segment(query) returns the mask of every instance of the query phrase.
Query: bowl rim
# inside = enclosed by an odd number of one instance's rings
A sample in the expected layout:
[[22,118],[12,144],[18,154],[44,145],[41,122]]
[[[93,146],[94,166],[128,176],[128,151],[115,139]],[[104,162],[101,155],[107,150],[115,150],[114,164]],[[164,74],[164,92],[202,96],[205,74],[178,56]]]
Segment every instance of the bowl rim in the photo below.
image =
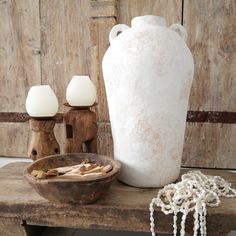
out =
[[[67,153],[65,154],[59,154],[47,156],[37,160],[31,163],[24,168],[23,173],[24,177],[28,179],[30,182],[37,183],[47,183],[66,182],[70,182],[85,183],[97,181],[103,181],[110,177],[115,176],[119,173],[121,167],[121,163],[119,161],[112,159],[113,158],[108,156],[92,153]],[[42,161],[46,159],[56,158],[59,156],[64,156],[68,155],[72,156],[85,155],[87,156],[88,154],[94,156],[96,156],[96,158],[104,159],[110,161],[112,165],[113,169],[105,175],[104,176],[94,177],[89,177],[85,178],[75,177],[65,178],[67,177],[61,178],[57,178],[41,179],[37,179],[29,173],[28,169],[37,163]]]

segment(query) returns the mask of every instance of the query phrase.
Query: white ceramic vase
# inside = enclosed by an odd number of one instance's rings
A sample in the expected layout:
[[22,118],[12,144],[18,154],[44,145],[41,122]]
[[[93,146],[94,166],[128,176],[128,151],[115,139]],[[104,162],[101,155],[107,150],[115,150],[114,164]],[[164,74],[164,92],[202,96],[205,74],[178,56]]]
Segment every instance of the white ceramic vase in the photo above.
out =
[[176,24],[166,28],[165,18],[147,15],[134,18],[131,23],[131,28],[126,25],[120,24],[113,27],[109,35],[110,45],[104,56],[102,65],[108,102],[111,125],[114,144],[114,157],[122,163],[120,180],[130,185],[140,187],[158,187],[163,186],[176,180],[179,176],[183,146],[184,137],[189,96],[193,77],[194,69],[193,57],[185,42],[187,35],[185,28],[182,25]]
[[55,94],[49,85],[40,85],[38,86],[32,86],[29,91],[26,100],[26,109],[28,113],[31,117],[53,117],[57,112],[59,107],[57,98]]
[[89,76],[73,76],[67,88],[66,93],[66,98],[68,103],[72,106],[82,106],[80,107],[87,106],[91,106],[95,103],[96,97],[96,89],[94,85],[90,79]]

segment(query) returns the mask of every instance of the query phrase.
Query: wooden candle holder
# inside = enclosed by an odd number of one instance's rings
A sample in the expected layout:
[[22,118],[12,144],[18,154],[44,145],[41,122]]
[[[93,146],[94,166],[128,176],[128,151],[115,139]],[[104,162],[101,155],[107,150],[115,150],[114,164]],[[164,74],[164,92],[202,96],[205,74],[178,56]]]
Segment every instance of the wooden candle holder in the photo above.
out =
[[97,131],[98,129],[96,121],[96,114],[89,109],[88,107],[81,108],[77,107],[79,108],[71,108],[68,112],[64,114],[65,134],[65,144],[64,149],[65,153],[75,153],[82,152],[97,153]]
[[31,118],[30,121],[30,127],[32,131],[32,135],[30,144],[28,152],[28,156],[33,160],[36,160],[46,156],[52,155],[61,153],[60,152],[60,148],[58,143],[55,137],[54,132],[53,130],[55,125],[55,120],[52,118],[51,120],[50,118],[46,119],[41,119]]

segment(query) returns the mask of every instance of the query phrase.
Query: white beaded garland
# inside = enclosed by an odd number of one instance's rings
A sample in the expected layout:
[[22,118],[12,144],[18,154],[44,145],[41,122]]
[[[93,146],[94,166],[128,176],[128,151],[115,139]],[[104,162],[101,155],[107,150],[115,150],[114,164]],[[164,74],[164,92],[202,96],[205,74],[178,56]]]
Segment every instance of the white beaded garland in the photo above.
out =
[[207,210],[206,206],[215,207],[220,204],[220,197],[236,197],[236,190],[230,187],[232,185],[219,176],[215,176],[205,175],[200,171],[191,171],[181,177],[181,181],[175,184],[169,184],[159,191],[156,198],[153,198],[150,204],[150,229],[152,236],[155,236],[155,232],[154,213],[154,206],[160,207],[162,212],[167,215],[168,214],[173,214],[173,235],[176,236],[178,231],[177,226],[177,213],[182,213],[181,227],[180,231],[180,235],[183,236],[185,235],[185,223],[187,216],[189,212],[193,212],[194,222],[193,235],[197,236],[200,227],[200,236],[206,236],[207,232],[206,221]]

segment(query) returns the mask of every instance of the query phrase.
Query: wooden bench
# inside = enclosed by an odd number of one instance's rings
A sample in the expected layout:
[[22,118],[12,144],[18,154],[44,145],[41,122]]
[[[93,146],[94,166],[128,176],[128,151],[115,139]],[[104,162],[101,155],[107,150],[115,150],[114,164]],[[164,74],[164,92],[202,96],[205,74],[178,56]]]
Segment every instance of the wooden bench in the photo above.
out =
[[[62,227],[88,229],[106,229],[139,232],[149,232],[149,204],[152,198],[156,196],[158,189],[142,189],[130,187],[118,182],[114,183],[110,189],[100,200],[93,204],[89,205],[56,205],[49,202],[37,194],[22,176],[23,169],[28,163],[12,163],[0,169],[0,235],[5,236],[39,235],[44,226]],[[221,206],[214,208],[208,208],[207,225],[208,235],[224,235],[232,230],[236,230],[236,198],[222,198]],[[158,208],[155,213],[156,231],[162,233],[172,233],[172,216],[163,214]],[[201,171],[206,174],[221,176],[231,183],[233,187],[236,187],[236,174],[229,171],[205,169]],[[188,235],[192,235],[193,223],[192,215],[189,215],[186,224],[186,231]],[[188,171],[187,169],[182,169],[182,174]]]

